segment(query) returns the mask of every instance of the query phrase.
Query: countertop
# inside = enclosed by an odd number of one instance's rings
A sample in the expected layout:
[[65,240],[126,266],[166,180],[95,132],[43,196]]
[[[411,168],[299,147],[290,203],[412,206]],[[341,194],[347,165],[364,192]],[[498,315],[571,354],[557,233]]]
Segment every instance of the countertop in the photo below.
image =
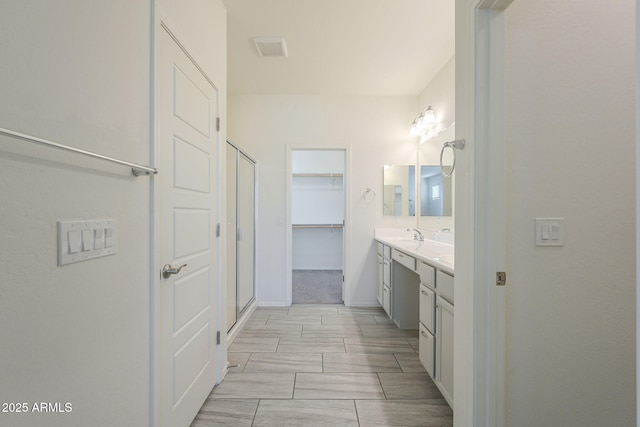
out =
[[441,237],[438,231],[424,231],[425,238],[423,241],[415,240],[412,233],[406,231],[406,229],[399,230],[395,229],[376,229],[374,236],[375,240],[421,260],[443,271],[453,275],[454,273],[454,246],[448,243],[444,243],[435,239],[447,240],[453,242],[453,237],[451,232]]

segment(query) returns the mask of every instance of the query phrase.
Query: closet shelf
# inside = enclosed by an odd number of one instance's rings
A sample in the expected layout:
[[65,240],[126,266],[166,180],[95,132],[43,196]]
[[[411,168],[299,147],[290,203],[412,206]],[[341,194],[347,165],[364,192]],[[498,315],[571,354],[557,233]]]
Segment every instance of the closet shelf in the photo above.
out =
[[345,226],[342,224],[293,224],[292,227],[295,228],[342,228]]
[[343,173],[293,173],[292,176],[295,177],[343,177]]

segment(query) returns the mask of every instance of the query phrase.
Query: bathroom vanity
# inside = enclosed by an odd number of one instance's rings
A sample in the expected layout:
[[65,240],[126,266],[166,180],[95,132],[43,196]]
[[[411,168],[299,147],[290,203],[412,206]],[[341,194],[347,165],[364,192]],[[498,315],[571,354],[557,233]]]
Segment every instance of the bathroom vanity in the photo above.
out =
[[449,404],[453,409],[453,350],[454,294],[454,266],[453,233],[445,231],[426,231],[420,241],[420,233],[409,232],[404,229],[375,229],[375,238],[378,257],[378,300],[388,315],[400,329],[419,329],[419,358],[426,370],[432,378]]

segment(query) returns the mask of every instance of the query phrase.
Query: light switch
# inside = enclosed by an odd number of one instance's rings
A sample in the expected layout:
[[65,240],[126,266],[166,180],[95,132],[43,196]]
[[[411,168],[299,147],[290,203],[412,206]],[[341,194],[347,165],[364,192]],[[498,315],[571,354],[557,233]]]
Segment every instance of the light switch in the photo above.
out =
[[94,229],[94,250],[99,250],[104,248],[105,239],[104,238],[104,231],[105,229],[101,227]]
[[541,227],[541,239],[544,240],[549,240],[550,237],[549,226],[545,224],[544,223]]
[[106,228],[105,231],[105,248],[110,248],[113,246],[114,238],[114,229],[112,228]]
[[84,251],[88,251],[93,250],[93,233],[91,229],[84,229],[81,231],[82,241],[82,250]]
[[535,218],[535,242],[536,246],[564,246],[564,218]]
[[80,232],[77,230],[70,230],[72,231],[68,231],[68,253],[73,254],[73,253],[77,253],[80,251],[81,247],[81,243]]

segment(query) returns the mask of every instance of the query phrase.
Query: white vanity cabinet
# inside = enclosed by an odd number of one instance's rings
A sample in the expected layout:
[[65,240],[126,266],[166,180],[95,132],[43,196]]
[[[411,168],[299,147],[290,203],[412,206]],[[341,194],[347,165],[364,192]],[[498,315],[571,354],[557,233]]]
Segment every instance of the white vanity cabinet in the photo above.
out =
[[433,379],[435,375],[435,292],[422,284],[420,287],[420,302],[419,359],[426,370]]
[[437,290],[435,303],[436,325],[436,339],[435,374],[434,381],[449,404],[453,409],[453,371],[454,331],[454,310],[453,299],[454,277],[439,270],[436,277]]
[[376,245],[377,261],[378,265],[377,280],[377,299],[381,306],[383,303],[383,273],[384,275],[383,266],[384,266],[383,261],[384,261],[383,256],[383,252],[384,244],[377,242]]
[[391,248],[377,241],[378,274],[377,300],[391,318]]
[[434,379],[435,373],[435,336],[421,323],[419,326],[419,359],[422,364],[429,375]]
[[417,269],[420,279],[420,283],[419,310],[420,314],[419,318],[420,322],[419,329],[419,357],[422,364],[432,378],[435,376],[435,269],[422,261],[418,261]]
[[453,276],[440,270],[422,261],[418,261],[417,270],[420,276],[420,320],[419,343],[419,357],[421,362],[434,381],[449,404],[453,407],[453,333],[454,311],[453,301],[454,281]]
[[[454,267],[452,257],[445,260],[440,255],[447,245],[433,241],[417,242],[377,238],[378,268],[378,300],[390,317],[400,329],[418,329],[419,359],[448,403],[453,409],[454,300]],[[450,245],[450,254],[453,255],[453,247]]]

